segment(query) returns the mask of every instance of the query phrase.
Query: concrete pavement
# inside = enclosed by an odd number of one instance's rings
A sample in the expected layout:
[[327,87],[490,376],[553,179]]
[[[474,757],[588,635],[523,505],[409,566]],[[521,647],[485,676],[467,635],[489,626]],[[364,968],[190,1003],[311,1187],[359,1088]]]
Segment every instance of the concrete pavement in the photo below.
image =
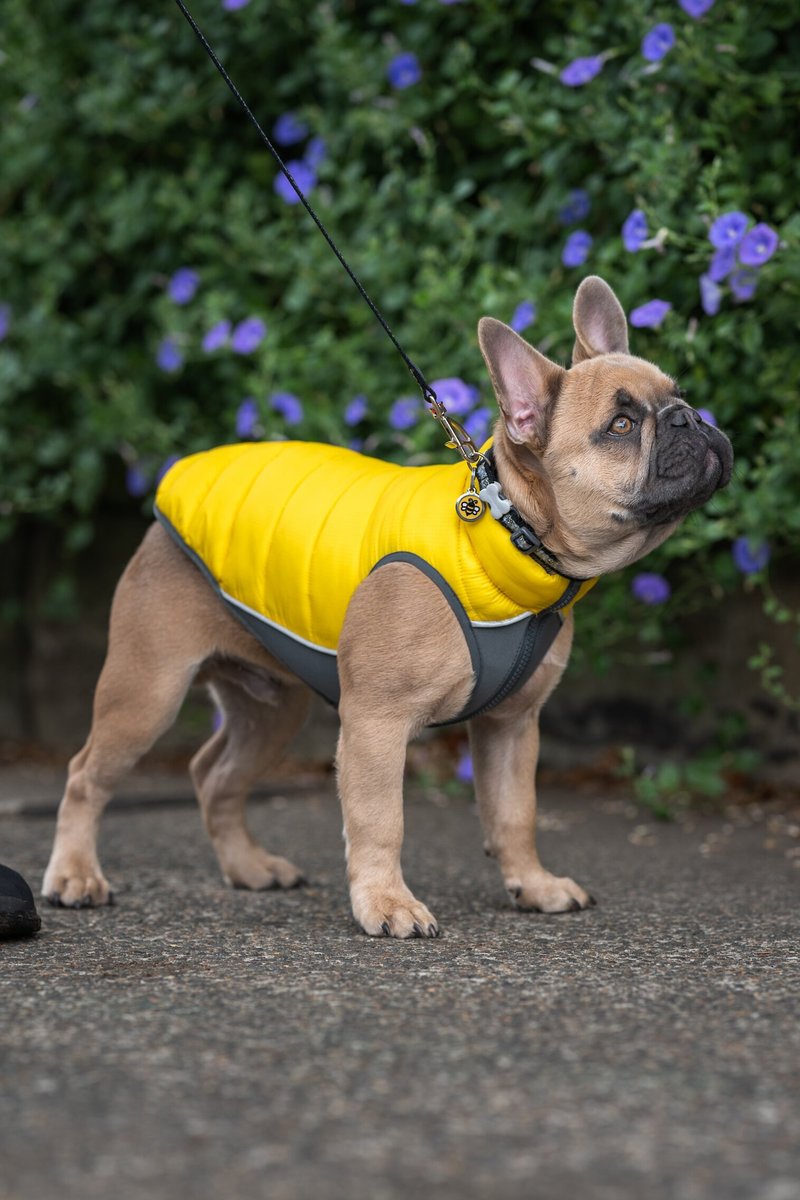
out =
[[[115,908],[74,912],[42,908],[43,932],[35,941],[0,944],[0,1196],[5,1200],[267,1197],[271,1200],[537,1197],[718,1200],[796,1200],[800,1195],[800,880],[797,820],[758,812],[667,827],[611,797],[544,794],[540,846],[545,864],[590,888],[600,906],[585,913],[552,917],[512,912],[495,866],[483,857],[475,807],[465,798],[415,797],[407,805],[406,878],[442,922],[442,939],[400,943],[361,936],[350,919],[345,888],[339,812],[330,788],[253,805],[251,826],[268,847],[305,867],[312,884],[301,892],[249,894],[224,888],[194,807],[133,805],[107,811],[101,844],[103,863],[118,895]],[[38,890],[52,834],[51,819],[22,814],[0,817],[0,859],[23,871]]]

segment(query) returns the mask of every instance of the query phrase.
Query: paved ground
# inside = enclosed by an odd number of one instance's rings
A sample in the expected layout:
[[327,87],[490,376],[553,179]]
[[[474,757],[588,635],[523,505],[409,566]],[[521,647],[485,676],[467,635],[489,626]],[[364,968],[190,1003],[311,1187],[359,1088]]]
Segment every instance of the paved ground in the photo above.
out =
[[[407,876],[443,923],[441,940],[404,943],[366,939],[350,922],[343,879],[339,815],[331,792],[255,804],[252,825],[270,847],[300,862],[313,882],[304,892],[249,894],[224,889],[193,807],[111,808],[103,832],[104,863],[119,897],[114,909],[73,912],[46,909],[39,939],[0,946],[0,1195],[5,1200],[268,1197],[272,1200],[393,1200],[408,1197],[733,1200],[796,1200],[800,1195],[800,874],[792,821],[700,822],[693,828],[658,825],[609,800],[545,796],[541,852],[552,869],[571,873],[599,898],[598,909],[559,918],[517,914],[509,908],[493,864],[483,858],[476,814],[467,800],[412,800],[408,805]],[[0,816],[0,858],[39,881],[53,828],[48,817]]]

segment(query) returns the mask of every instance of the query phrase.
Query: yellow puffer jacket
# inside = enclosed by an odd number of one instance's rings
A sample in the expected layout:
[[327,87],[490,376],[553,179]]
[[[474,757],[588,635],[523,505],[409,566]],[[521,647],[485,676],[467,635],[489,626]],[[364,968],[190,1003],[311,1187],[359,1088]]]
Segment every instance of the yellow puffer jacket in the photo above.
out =
[[[268,442],[224,446],[177,461],[161,482],[156,499],[156,515],[205,572],[225,600],[259,637],[268,627],[301,645],[334,655],[348,606],[355,589],[380,562],[399,553],[428,568],[425,573],[446,580],[474,631],[513,624],[564,599],[569,580],[549,573],[513,546],[507,531],[487,513],[471,525],[458,519],[454,501],[469,486],[469,470],[464,464],[424,467],[400,467],[341,448],[302,442]],[[593,585],[590,579],[561,610],[562,614]],[[268,636],[260,638],[274,651]]]

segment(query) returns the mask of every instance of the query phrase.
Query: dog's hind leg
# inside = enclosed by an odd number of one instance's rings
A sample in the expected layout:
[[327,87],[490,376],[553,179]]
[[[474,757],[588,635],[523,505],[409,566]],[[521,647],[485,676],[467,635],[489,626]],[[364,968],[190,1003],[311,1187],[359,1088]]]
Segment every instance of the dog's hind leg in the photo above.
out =
[[107,657],[95,693],[92,728],[85,747],[71,760],[65,794],[60,806],[55,841],[43,885],[43,895],[54,904],[77,907],[110,903],[112,893],[99,864],[96,846],[98,826],[104,808],[119,782],[174,720],[199,666],[217,645],[215,599],[197,571],[157,525],[151,529],[121,579],[112,606]]
[[92,730],[85,746],[70,762],[66,789],[59,810],[55,842],[44,880],[43,895],[52,903],[75,908],[112,902],[111,889],[100,868],[96,844],[101,815],[118,784],[163,732],[172,725],[195,673],[197,663],[173,663],[153,646],[139,642],[134,662],[128,658],[124,675],[120,669],[113,640],[96,690]]
[[[121,780],[175,719],[192,679],[193,672],[185,672],[170,679],[162,678],[146,689],[140,690],[129,681],[125,688],[118,692],[105,669],[97,687],[93,728],[85,747],[70,761],[66,789],[59,810],[55,842],[43,884],[43,895],[52,903],[73,908],[112,903],[112,891],[100,867],[96,847],[99,824],[104,809]],[[140,647],[139,670],[146,664],[147,652]],[[110,654],[107,663],[113,671],[113,658]]]
[[309,694],[306,687],[272,682],[261,673],[235,661],[211,662],[203,671],[203,681],[207,683],[224,716],[222,726],[191,760],[190,771],[208,832],[226,881],[234,886],[253,889],[296,886],[304,881],[302,872],[286,859],[270,854],[255,842],[246,825],[245,810],[249,790],[279,758],[307,715]]

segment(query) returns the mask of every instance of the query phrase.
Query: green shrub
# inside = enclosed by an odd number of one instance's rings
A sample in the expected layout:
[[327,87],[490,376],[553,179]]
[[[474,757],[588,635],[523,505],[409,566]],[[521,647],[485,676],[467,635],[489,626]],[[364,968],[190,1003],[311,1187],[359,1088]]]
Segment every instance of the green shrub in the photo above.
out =
[[[216,0],[195,0],[196,15],[266,129],[292,111],[325,146],[310,197],[405,347],[430,379],[457,377],[478,390],[477,408],[490,403],[490,389],[474,333],[484,312],[509,321],[520,301],[533,300],[539,313],[525,336],[556,359],[569,360],[571,297],[584,274],[599,273],[615,287],[627,312],[657,297],[673,306],[659,328],[632,330],[632,349],[678,376],[692,405],[709,409],[733,438],[738,463],[734,484],[647,562],[672,581],[673,601],[644,610],[637,637],[647,646],[664,637],[674,605],[697,606],[742,586],[730,544],[743,536],[783,554],[800,540],[800,355],[797,344],[800,165],[796,135],[800,30],[785,3],[718,2],[699,20],[671,0],[648,6],[511,2],[319,3],[256,0],[229,12]],[[0,519],[7,534],[23,513],[63,522],[76,546],[91,538],[91,513],[126,477],[131,490],[147,492],[162,461],[235,437],[243,399],[254,399],[258,434],[358,442],[375,454],[413,463],[446,456],[435,424],[423,416],[406,431],[391,428],[392,404],[417,392],[401,361],[304,212],[274,192],[275,167],[172,2],[122,6],[103,0],[62,3],[57,36],[25,0],[7,0],[4,6],[0,202],[4,227],[0,280],[0,318],[9,325],[0,349]],[[698,281],[711,260],[710,225],[730,209],[777,230],[781,244],[760,272],[753,299],[738,303],[724,283],[717,315],[702,311]],[[598,661],[616,638],[630,637],[630,573],[607,582],[585,614]],[[263,320],[268,331],[251,354],[203,350],[203,338],[219,321]],[[659,63],[643,58],[641,40],[657,22],[671,22],[676,42]],[[602,71],[581,87],[565,86],[558,74],[573,58],[603,55]],[[650,244],[633,253],[623,246],[621,227],[634,208],[645,213]],[[594,239],[584,265],[567,268],[560,257],[567,237],[578,226]],[[393,86],[386,70],[401,52],[416,55],[421,77],[404,88]],[[168,285],[181,267],[196,271],[199,283],[189,303],[174,303]],[[301,399],[304,416],[296,425],[279,414],[270,398],[286,392]],[[592,209],[579,223],[560,216],[574,189],[586,190]],[[167,338],[181,357],[178,370],[160,369],[156,355]],[[348,428],[344,413],[356,394],[368,400],[364,419]],[[308,139],[285,150],[289,159],[303,158]]]

